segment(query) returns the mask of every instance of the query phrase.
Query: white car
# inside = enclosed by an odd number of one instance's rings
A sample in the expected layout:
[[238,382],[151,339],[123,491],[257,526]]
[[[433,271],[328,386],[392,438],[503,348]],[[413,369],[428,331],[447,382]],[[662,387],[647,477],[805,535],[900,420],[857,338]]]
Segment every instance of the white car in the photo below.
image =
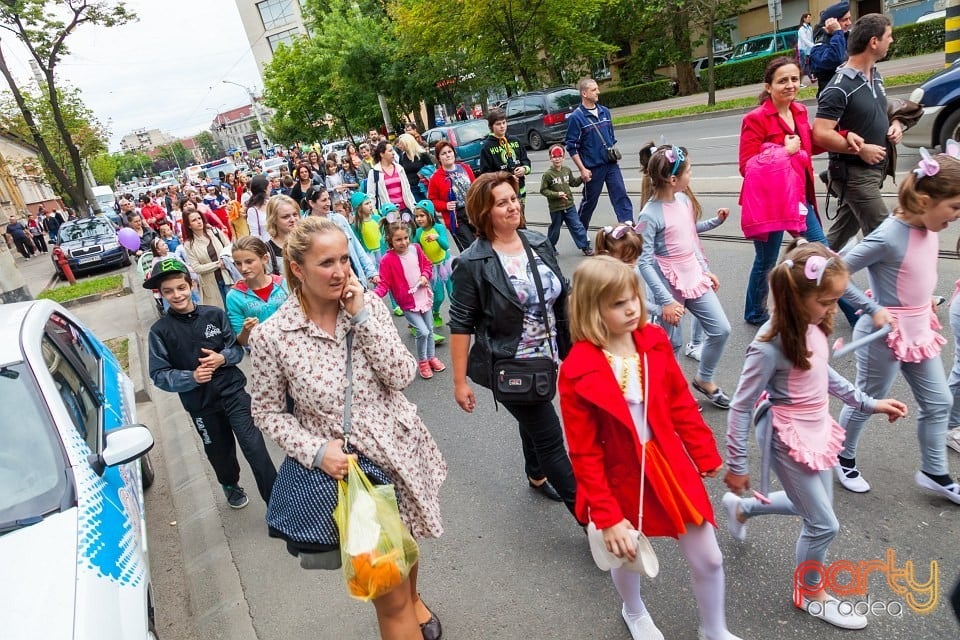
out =
[[71,314],[55,303],[43,300],[0,305],[0,395],[8,408],[0,414],[0,559],[0,634],[6,640],[70,639],[75,640],[138,640],[155,638],[142,486],[152,483],[153,471],[148,458],[141,458],[153,445],[153,436],[145,426],[135,424],[134,388],[111,352]]
[[270,158],[264,159],[261,163],[261,171],[269,178],[280,177],[280,167],[288,164],[285,158],[276,157],[278,158]]

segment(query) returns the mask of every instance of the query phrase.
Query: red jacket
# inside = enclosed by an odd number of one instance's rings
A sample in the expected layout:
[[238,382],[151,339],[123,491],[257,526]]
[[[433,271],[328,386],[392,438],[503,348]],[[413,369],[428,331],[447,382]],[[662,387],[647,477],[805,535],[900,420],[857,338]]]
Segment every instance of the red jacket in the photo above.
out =
[[[442,215],[442,219],[448,230],[451,229],[449,222],[449,213],[447,206],[449,199],[449,194],[451,186],[451,182],[442,166],[438,166],[436,170],[428,182],[427,197],[433,202],[436,212]],[[474,173],[468,164],[458,162],[457,164],[464,170],[471,183],[475,180]]]
[[785,121],[779,116],[772,100],[768,99],[752,111],[745,115],[742,123],[739,150],[739,169],[741,176],[745,175],[745,169],[747,161],[761,152],[761,144],[772,143],[783,146],[786,135],[798,135],[801,143],[801,149],[807,152],[808,156],[805,169],[807,201],[817,208],[812,160],[813,155],[824,153],[824,149],[813,145],[811,128],[806,107],[802,102],[793,101],[790,106],[796,124],[797,132],[791,131]]
[[[410,287],[405,276],[403,265],[399,256],[392,250],[388,250],[382,257],[379,269],[380,281],[376,287],[375,292],[381,299],[389,292],[393,297],[400,309],[407,311],[413,309],[415,305],[414,298],[410,291]],[[433,270],[432,264],[421,249],[420,245],[411,243],[407,251],[416,251],[421,275],[429,281],[432,276]],[[427,285],[428,291],[431,285]]]
[[[587,341],[576,343],[560,367],[559,380],[560,403],[571,462],[577,483],[575,514],[580,522],[591,520],[600,529],[609,528],[626,518],[636,526],[638,522],[641,458],[641,445],[630,411],[610,366],[601,349]],[[685,495],[703,517],[715,526],[713,510],[700,473],[720,468],[722,462],[712,431],[703,421],[663,329],[655,325],[648,324],[632,333],[638,352],[647,356],[649,383],[648,419],[651,432]],[[643,532],[650,536],[678,536],[655,497],[648,481],[645,494]]]

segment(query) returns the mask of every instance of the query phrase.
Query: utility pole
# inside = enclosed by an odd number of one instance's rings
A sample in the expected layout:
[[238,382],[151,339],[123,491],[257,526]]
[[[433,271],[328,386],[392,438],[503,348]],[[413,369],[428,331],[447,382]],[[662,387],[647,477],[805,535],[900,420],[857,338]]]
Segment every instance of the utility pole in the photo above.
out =
[[947,0],[945,23],[945,65],[950,66],[955,61],[960,58],[960,0]]
[[227,80],[221,81],[226,84],[231,84],[243,88],[247,93],[250,100],[251,109],[258,123],[258,131],[256,132],[261,151],[266,156],[266,150],[264,142],[263,133],[265,129],[265,124],[256,98],[251,88],[235,82]]

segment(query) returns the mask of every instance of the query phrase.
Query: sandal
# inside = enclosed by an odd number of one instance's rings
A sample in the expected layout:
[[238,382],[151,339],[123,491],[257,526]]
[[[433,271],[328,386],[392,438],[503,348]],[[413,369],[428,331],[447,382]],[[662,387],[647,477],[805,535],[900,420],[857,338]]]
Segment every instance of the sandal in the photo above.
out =
[[705,396],[715,407],[726,410],[729,409],[730,403],[730,399],[719,386],[712,392],[709,392],[694,379],[691,381],[692,387]]

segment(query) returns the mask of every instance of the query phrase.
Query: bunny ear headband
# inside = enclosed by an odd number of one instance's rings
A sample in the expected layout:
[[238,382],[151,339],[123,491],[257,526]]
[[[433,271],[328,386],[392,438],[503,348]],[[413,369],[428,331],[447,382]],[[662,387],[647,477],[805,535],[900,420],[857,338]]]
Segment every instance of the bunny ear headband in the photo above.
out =
[[664,155],[668,161],[674,163],[669,176],[675,176],[680,166],[685,160],[685,154],[681,148],[674,145],[670,148],[663,151]]
[[[913,171],[917,180],[936,175],[940,169],[940,164],[926,149],[921,147],[920,152],[921,159],[916,167]],[[952,139],[948,139],[944,146],[944,154],[956,159],[960,160],[960,144]]]
[[643,230],[645,229],[646,223],[642,221],[638,221],[635,226],[632,222],[624,222],[614,226],[606,226],[602,228],[603,232],[609,235],[614,239],[619,239],[631,231],[638,235],[642,234]]
[[[808,280],[815,281],[818,287],[821,285],[824,273],[826,269],[835,259],[834,257],[827,258],[817,255],[809,256],[804,265],[804,275]],[[792,259],[787,259],[782,262],[789,268],[793,268],[796,265]]]
[[399,215],[395,212],[391,212],[384,217],[386,221],[391,224],[396,222],[401,221],[405,223],[410,223],[412,219],[409,213],[405,212]]

